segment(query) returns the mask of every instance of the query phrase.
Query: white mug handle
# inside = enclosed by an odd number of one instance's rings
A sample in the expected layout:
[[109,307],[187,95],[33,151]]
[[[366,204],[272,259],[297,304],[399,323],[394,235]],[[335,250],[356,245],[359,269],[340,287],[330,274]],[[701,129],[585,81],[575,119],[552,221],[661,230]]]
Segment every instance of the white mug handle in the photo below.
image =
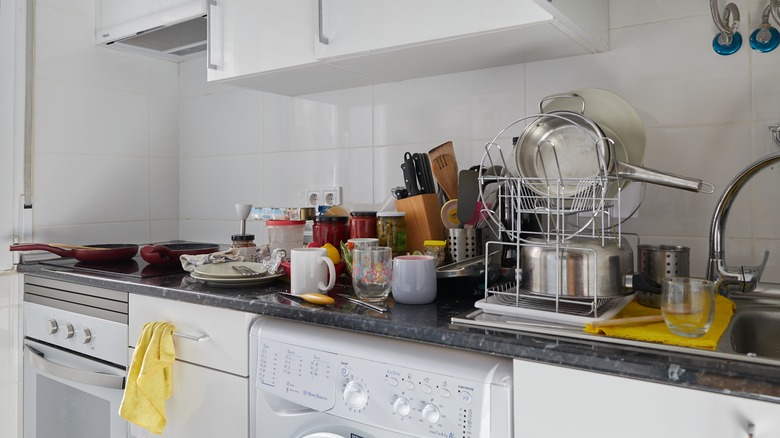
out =
[[327,286],[321,281],[319,282],[318,287],[321,291],[330,291],[334,287],[336,278],[335,272],[335,268],[334,264],[330,258],[322,255],[321,260],[327,264],[329,273],[329,281]]

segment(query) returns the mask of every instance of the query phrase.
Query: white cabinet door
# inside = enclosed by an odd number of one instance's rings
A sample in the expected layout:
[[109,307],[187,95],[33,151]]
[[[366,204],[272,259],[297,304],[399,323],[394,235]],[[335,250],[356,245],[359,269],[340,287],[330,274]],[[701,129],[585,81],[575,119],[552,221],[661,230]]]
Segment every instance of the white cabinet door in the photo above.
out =
[[705,437],[712,438],[747,438],[749,425],[754,425],[753,438],[780,437],[780,404],[770,403],[672,386],[618,377],[520,360],[514,360],[514,421],[515,437],[550,437],[645,438]]
[[166,402],[167,424],[162,435],[156,435],[131,423],[131,438],[151,438],[160,436],[170,438],[247,437],[249,424],[248,411],[248,378],[237,376],[177,360],[173,367],[173,388],[171,398]]

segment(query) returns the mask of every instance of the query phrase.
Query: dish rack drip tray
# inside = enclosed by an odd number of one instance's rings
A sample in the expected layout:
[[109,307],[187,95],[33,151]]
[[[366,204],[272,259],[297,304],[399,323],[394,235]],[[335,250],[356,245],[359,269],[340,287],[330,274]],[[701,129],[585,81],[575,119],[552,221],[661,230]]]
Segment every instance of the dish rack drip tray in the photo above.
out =
[[561,296],[546,296],[534,294],[524,291],[514,283],[506,283],[491,288],[487,291],[485,298],[476,302],[474,306],[481,309],[486,313],[522,317],[536,320],[582,326],[596,320],[605,320],[613,317],[634,299],[634,294],[617,297],[596,298],[568,298]]

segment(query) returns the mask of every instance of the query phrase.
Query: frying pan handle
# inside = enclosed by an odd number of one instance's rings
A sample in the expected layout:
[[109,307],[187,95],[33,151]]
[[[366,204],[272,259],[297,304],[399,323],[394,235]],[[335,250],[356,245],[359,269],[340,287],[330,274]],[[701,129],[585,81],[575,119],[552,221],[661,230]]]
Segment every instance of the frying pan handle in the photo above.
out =
[[545,102],[558,99],[569,98],[579,99],[582,103],[580,114],[584,114],[585,110],[585,102],[584,98],[579,95],[575,93],[569,93],[565,94],[558,94],[547,96],[541,99],[539,106],[539,112],[544,113],[543,107]]
[[618,161],[616,167],[617,175],[622,178],[650,183],[695,192],[707,193],[710,194],[714,192],[714,186],[701,180],[655,170]]
[[10,246],[9,251],[21,251],[42,250],[51,252],[62,257],[73,257],[73,250],[69,250],[56,247],[44,244],[16,244]]

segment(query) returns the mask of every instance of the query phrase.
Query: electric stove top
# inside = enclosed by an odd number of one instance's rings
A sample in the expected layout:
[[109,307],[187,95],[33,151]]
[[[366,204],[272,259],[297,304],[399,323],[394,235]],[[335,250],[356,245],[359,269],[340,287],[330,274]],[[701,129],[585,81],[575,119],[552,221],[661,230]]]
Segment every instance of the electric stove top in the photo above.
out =
[[137,278],[144,278],[182,273],[185,272],[179,264],[171,266],[158,266],[152,265],[147,262],[139,255],[134,258],[116,262],[100,263],[79,261],[73,258],[63,258],[44,260],[39,261],[39,264],[71,269],[83,272],[121,276],[127,276]]

